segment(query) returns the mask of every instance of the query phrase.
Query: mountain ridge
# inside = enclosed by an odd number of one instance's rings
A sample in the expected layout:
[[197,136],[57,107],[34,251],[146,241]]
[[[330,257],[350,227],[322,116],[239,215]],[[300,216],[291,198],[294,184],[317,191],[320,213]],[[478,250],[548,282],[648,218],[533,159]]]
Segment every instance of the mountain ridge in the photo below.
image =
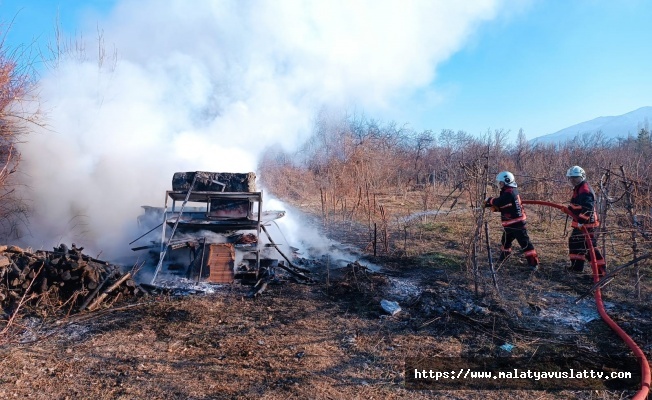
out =
[[636,136],[641,128],[645,128],[649,130],[649,121],[652,121],[652,106],[645,106],[624,114],[615,116],[601,116],[588,121],[579,123],[550,134],[540,136],[531,140],[531,144],[546,143],[562,143],[572,139],[579,135],[592,134],[601,132],[604,138],[610,140],[614,140],[618,138],[626,138],[629,136]]

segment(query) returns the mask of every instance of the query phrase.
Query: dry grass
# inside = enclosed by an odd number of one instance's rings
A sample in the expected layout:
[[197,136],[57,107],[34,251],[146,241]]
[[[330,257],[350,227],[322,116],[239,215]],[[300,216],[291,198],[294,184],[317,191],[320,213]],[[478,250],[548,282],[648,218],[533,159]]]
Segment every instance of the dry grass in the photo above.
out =
[[[469,219],[461,213],[429,219],[411,227],[407,242],[398,234],[391,239],[394,251],[371,260],[385,268],[381,275],[360,268],[329,272],[327,280],[325,265],[313,261],[317,285],[307,286],[288,282],[272,286],[257,300],[245,298],[249,288],[233,284],[209,295],[178,297],[145,297],[134,303],[58,321],[42,321],[27,316],[21,321],[26,329],[10,343],[0,348],[0,397],[131,399],[238,399],[243,398],[388,399],[396,398],[505,399],[537,398],[542,399],[618,399],[634,393],[618,391],[413,391],[404,387],[404,360],[408,357],[506,355],[501,345],[514,344],[513,357],[545,353],[571,355],[587,365],[599,363],[603,356],[629,356],[628,348],[600,321],[580,322],[576,328],[556,320],[553,313],[595,308],[589,299],[574,307],[572,300],[589,288],[589,281],[567,274],[563,269],[566,262],[562,219],[553,219],[550,226],[537,221],[533,211],[530,233],[541,255],[543,271],[531,276],[523,260],[513,256],[497,268],[498,292],[492,285],[486,261],[480,260],[477,297],[472,274],[464,266],[465,249],[462,243],[468,241]],[[652,310],[650,306],[649,271],[643,282],[643,301],[632,296],[631,277],[620,277],[602,292],[614,318],[652,359]],[[329,235],[364,247],[369,234],[366,225],[344,220],[328,224]],[[382,298],[397,299],[404,311],[393,317],[386,316],[378,304]],[[501,232],[496,218],[491,218],[491,239],[495,250]]]

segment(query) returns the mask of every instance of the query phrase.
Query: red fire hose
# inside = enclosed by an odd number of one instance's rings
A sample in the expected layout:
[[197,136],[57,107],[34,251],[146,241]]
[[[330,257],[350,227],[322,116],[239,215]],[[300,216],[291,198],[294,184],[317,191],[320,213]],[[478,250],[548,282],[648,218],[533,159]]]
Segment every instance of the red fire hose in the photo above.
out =
[[[595,289],[595,299],[598,311],[604,322],[624,341],[634,354],[639,361],[641,370],[641,384],[639,390],[632,399],[635,400],[642,400],[646,398],[650,390],[651,378],[650,367],[644,353],[625,331],[616,324],[609,316],[606,312],[601,296],[600,288]],[[591,263],[593,274],[593,282],[599,282],[599,277],[598,268],[593,245],[586,227],[582,226],[581,229],[584,234],[591,253]],[[564,213],[576,220],[575,216],[570,212],[568,208],[562,205],[546,201],[530,200],[523,200],[522,204],[533,204],[547,206],[559,209]]]

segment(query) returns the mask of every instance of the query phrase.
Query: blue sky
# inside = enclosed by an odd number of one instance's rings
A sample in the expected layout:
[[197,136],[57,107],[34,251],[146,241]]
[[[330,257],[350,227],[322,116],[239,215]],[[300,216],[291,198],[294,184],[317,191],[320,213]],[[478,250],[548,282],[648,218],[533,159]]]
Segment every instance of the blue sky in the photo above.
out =
[[[399,94],[387,97],[384,109],[352,99],[351,107],[381,121],[390,118],[402,124],[407,123],[417,130],[431,129],[437,132],[442,129],[464,130],[478,135],[489,129],[505,129],[515,134],[521,127],[529,138],[551,133],[577,123],[600,116],[619,115],[643,106],[652,105],[652,76],[649,72],[652,56],[648,46],[652,39],[649,18],[652,14],[652,2],[640,0],[611,1],[605,0],[514,1],[492,6],[491,17],[474,22],[465,38],[456,43],[448,56],[430,63],[431,75],[418,83],[408,83],[403,87],[391,87]],[[0,17],[5,24],[15,19],[7,37],[10,45],[38,40],[41,46],[52,37],[57,13],[64,32],[73,36],[80,33],[93,38],[96,26],[120,22],[109,18],[120,0],[28,0],[0,0]]]
[[5,28],[10,25],[6,38],[10,45],[28,44],[34,41],[38,41],[42,45],[53,39],[57,18],[60,22],[62,29],[70,34],[74,34],[80,32],[87,27],[89,22],[97,21],[100,16],[108,13],[115,4],[115,0],[64,0],[60,1],[42,0],[0,0],[0,20]]
[[648,46],[652,39],[652,32],[649,28],[649,18],[652,14],[652,1],[573,1],[551,0],[531,3],[525,10],[505,18],[499,18],[481,26],[469,43],[440,66],[433,86],[452,93],[439,107],[434,107],[430,123],[435,126],[438,120],[446,120],[452,126],[459,126],[474,132],[489,127],[516,130],[522,127],[529,138],[554,132],[574,124],[602,116],[618,115],[652,104],[652,76],[649,72],[652,56]]
[[[462,130],[476,136],[498,129],[511,132],[512,141],[521,128],[529,140],[599,116],[619,115],[652,104],[651,33],[652,0],[463,0],[331,0],[325,1],[263,0],[0,0],[0,21],[11,25],[4,45],[47,52],[47,43],[53,41],[55,22],[59,14],[64,42],[75,44],[53,63],[39,64],[38,100],[23,105],[40,109],[46,125],[20,144],[22,173],[30,179],[24,196],[34,200],[31,231],[39,234],[35,248],[82,240],[88,248],[107,250],[107,243],[124,245],[137,236],[132,228],[142,204],[159,205],[175,171],[256,171],[258,157],[277,142],[292,151],[312,133],[316,122],[338,124],[345,112],[438,133],[443,129]],[[98,47],[98,27],[105,44]]]

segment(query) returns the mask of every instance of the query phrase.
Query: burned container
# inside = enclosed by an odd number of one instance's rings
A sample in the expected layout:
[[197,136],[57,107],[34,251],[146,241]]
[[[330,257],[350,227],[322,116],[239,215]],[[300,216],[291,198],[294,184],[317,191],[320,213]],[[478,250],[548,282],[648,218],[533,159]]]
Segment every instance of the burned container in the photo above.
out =
[[[229,283],[240,278],[250,278],[255,280],[271,266],[278,265],[277,253],[273,249],[263,246],[260,239],[263,225],[284,215],[285,211],[263,211],[263,194],[255,189],[255,173],[196,172],[175,172],[172,182],[172,190],[166,191],[165,206],[161,208],[144,206],[145,212],[139,222],[160,220],[161,234],[157,265],[152,282],[156,280],[159,272],[163,271],[200,281],[216,283]],[[144,246],[133,250],[152,247]]]

